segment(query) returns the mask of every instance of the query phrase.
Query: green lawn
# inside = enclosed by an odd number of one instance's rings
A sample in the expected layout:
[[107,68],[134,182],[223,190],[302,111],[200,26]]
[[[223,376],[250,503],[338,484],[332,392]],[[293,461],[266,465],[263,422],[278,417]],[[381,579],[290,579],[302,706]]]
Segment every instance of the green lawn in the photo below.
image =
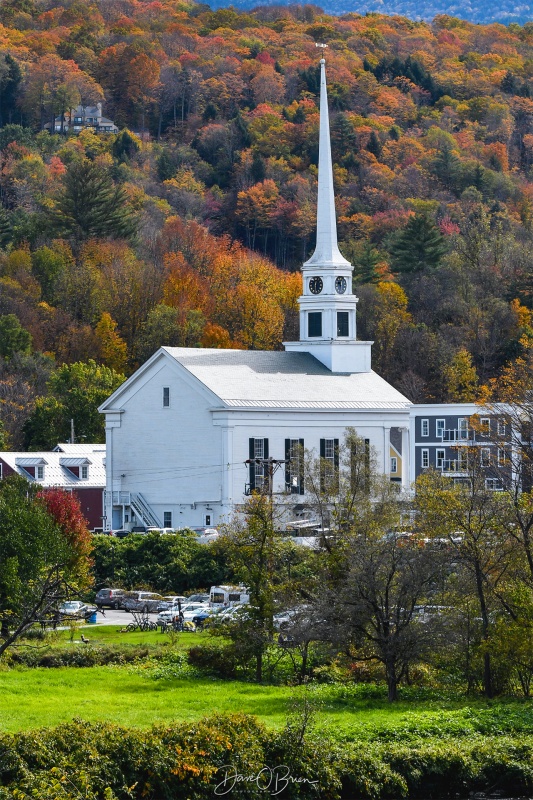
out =
[[241,711],[256,715],[273,725],[282,724],[291,690],[286,687],[268,687],[236,682],[223,682],[206,679],[158,681],[136,674],[122,667],[94,667],[90,668],[72,668],[17,670],[0,673],[0,731],[14,731],[43,726],[51,726],[79,717],[89,721],[106,720],[130,726],[146,727],[155,722],[169,723],[176,720],[192,720],[211,713]]
[[[284,686],[260,686],[250,683],[193,678],[156,680],[125,667],[93,667],[89,668],[23,669],[0,672],[0,731],[10,732],[58,724],[77,717],[90,721],[110,721],[133,727],[146,727],[158,722],[167,724],[177,720],[191,720],[218,712],[243,712],[253,714],[270,726],[283,726],[290,701],[294,698],[295,690]],[[384,697],[369,697],[367,687],[319,686],[314,693],[319,703],[318,725],[338,738],[352,740],[389,740],[435,736],[467,736],[477,732],[486,735],[505,733],[533,733],[532,705],[528,702],[513,701],[488,704],[484,701],[424,695],[389,706]]]

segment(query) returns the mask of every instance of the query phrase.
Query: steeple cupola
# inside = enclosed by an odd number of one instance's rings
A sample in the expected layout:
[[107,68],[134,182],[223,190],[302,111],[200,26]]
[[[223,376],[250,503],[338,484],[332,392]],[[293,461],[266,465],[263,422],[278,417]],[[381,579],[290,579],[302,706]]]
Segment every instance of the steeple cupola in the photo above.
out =
[[318,182],[316,248],[310,259],[303,264],[303,295],[299,298],[300,316],[300,341],[285,343],[285,350],[290,351],[309,352],[334,372],[352,373],[371,371],[371,342],[356,342],[356,308],[357,298],[352,292],[352,266],[341,254],[338,247],[329,122],[325,69],[325,59],[321,58],[319,162]]

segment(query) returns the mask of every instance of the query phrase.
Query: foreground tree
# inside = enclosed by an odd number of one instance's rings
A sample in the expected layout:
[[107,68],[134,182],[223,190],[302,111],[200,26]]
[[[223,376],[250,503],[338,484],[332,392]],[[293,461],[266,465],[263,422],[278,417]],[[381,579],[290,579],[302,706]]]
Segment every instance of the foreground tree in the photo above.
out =
[[456,484],[449,478],[435,472],[422,475],[417,481],[416,506],[418,511],[417,526],[426,537],[447,542],[456,564],[467,584],[469,594],[476,598],[482,627],[483,651],[483,691],[490,698],[494,692],[489,641],[493,626],[493,612],[502,606],[509,608],[506,598],[506,582],[514,573],[516,562],[515,543],[506,531],[507,504],[505,494],[488,489],[483,451],[475,447],[463,447],[458,454],[458,468],[468,476],[462,484]]
[[88,586],[90,538],[78,504],[72,496],[63,491],[39,492],[37,486],[29,486],[26,480],[17,476],[4,479],[0,487],[0,592],[0,656],[20,638],[34,623],[54,616],[61,601],[80,592]]
[[416,536],[408,536],[403,532],[374,530],[350,539],[350,553],[347,559],[348,572],[331,597],[331,629],[349,656],[364,661],[376,661],[384,666],[390,702],[398,700],[398,686],[402,679],[408,678],[409,667],[418,662],[438,646],[439,634],[436,628],[418,616],[416,606],[431,597],[439,587],[444,565],[443,552],[425,544]]

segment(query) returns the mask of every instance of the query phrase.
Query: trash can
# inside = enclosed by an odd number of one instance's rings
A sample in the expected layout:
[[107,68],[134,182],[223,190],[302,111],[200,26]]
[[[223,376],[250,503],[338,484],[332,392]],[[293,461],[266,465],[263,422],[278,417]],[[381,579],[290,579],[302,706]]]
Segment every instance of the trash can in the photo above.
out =
[[95,611],[87,617],[87,622],[91,624],[95,624],[97,620],[97,612]]

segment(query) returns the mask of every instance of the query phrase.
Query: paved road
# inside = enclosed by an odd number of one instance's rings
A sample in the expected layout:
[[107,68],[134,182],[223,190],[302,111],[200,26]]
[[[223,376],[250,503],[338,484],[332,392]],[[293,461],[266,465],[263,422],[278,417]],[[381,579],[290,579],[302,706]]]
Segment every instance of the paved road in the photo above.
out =
[[[90,624],[90,627],[105,625],[110,625],[125,626],[130,622],[134,620],[131,613],[119,610],[104,609],[104,615],[100,610],[97,614],[97,620],[96,624]],[[150,620],[155,622],[157,617],[157,613],[150,613],[147,615]]]

